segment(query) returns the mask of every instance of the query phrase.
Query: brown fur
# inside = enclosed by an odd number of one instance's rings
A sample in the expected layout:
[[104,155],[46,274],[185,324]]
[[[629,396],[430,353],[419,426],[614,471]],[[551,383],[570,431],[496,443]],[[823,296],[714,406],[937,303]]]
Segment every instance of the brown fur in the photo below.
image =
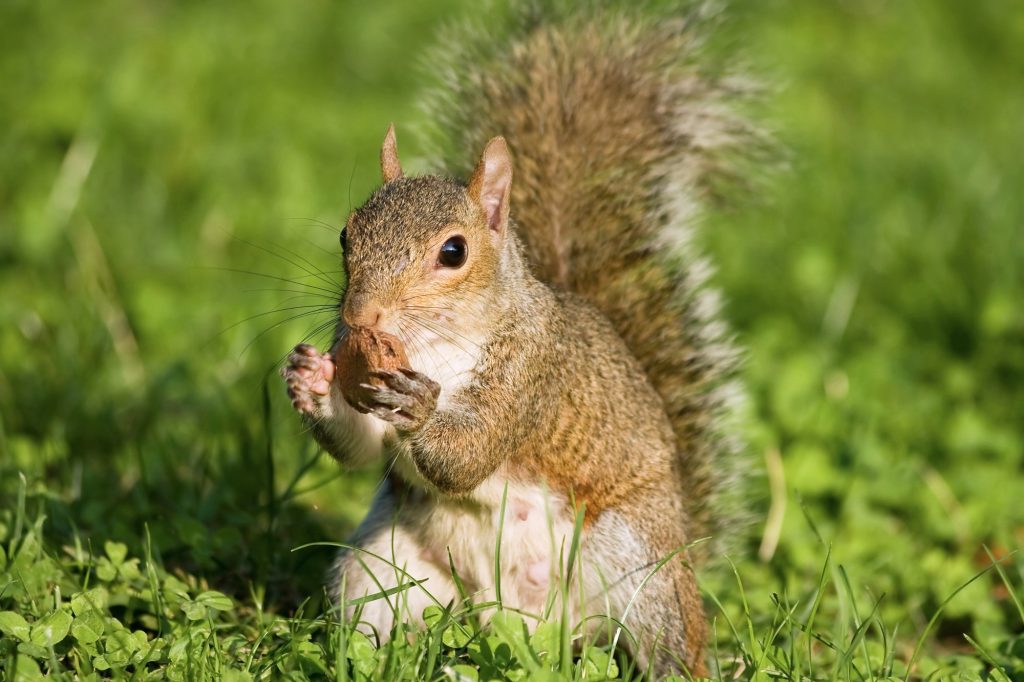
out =
[[[575,294],[555,290],[534,278],[525,264],[523,248],[510,225],[494,236],[474,192],[442,177],[400,178],[384,185],[349,221],[347,264],[349,277],[346,307],[354,300],[393,311],[397,334],[415,344],[415,334],[400,321],[416,313],[406,303],[426,300],[432,309],[453,312],[445,327],[457,340],[481,331],[480,360],[471,383],[449,398],[452,404],[414,425],[398,424],[396,452],[411,459],[421,483],[444,496],[468,496],[487,478],[502,468],[510,482],[542,483],[588,507],[590,519],[583,546],[614,550],[592,520],[613,509],[625,518],[645,549],[645,556],[633,558],[640,571],[696,539],[690,532],[673,432],[662,402],[639,365],[605,317]],[[689,671],[703,672],[704,615],[691,568],[679,558],[667,564],[643,591],[630,621],[642,641],[641,660],[655,655],[657,671],[673,670],[673,656],[681,657]],[[453,230],[465,236],[476,256],[452,279],[436,281],[427,266],[433,253],[424,245],[436,245]],[[396,275],[394,265],[406,257],[411,264]],[[656,640],[669,653],[659,654],[650,649]],[[329,441],[323,446],[343,457]]]

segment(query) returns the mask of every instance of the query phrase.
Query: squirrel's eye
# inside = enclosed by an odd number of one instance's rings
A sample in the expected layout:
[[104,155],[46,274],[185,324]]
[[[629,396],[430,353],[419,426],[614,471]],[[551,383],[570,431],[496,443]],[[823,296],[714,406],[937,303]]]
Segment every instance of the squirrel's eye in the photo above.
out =
[[340,233],[339,237],[339,241],[341,248],[343,252],[347,250],[347,228],[343,228]]
[[438,265],[449,268],[457,268],[463,265],[467,259],[468,251],[468,247],[465,239],[461,236],[456,235],[448,239],[442,246],[438,255]]

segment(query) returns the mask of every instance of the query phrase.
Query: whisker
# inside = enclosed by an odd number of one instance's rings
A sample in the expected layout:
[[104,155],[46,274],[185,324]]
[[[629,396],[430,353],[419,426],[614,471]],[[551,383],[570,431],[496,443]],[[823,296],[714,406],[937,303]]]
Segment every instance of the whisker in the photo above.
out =
[[212,269],[228,272],[231,272],[270,279],[321,291],[327,294],[340,298],[345,293],[340,289],[330,289],[307,283],[294,279],[272,275],[265,273],[240,269],[217,267]]
[[318,337],[336,325],[336,321],[332,319],[319,324],[303,336],[300,342],[315,341],[317,337]]
[[452,329],[445,327],[438,322],[422,316],[416,313],[412,313],[407,316],[415,320],[423,326],[456,345],[466,353],[467,349],[456,343],[452,335],[461,339],[472,346],[476,350],[480,350],[480,345],[471,339]]
[[406,338],[416,355],[427,356],[431,355],[430,350],[425,338],[424,339],[417,329],[408,327],[399,321],[399,330]]
[[[424,345],[428,348],[427,353],[435,358],[439,357],[448,367],[453,376],[458,376],[462,374],[462,372],[457,372],[451,364],[451,361],[444,355],[436,352],[430,345],[425,343]],[[420,322],[411,318],[407,318],[408,321],[420,327],[420,331],[432,331]],[[470,354],[466,350],[450,339],[445,339],[457,347],[465,353]],[[441,336],[440,334],[436,334],[434,335]]]
[[334,348],[348,336],[351,330],[339,316],[336,324],[335,331],[333,335],[331,348]]
[[422,347],[418,345],[417,340],[403,322],[400,319],[397,323],[398,333],[399,338],[412,350],[413,354],[420,354],[422,351]]
[[306,217],[291,217],[286,219],[287,221],[294,222],[307,222],[313,224],[310,226],[315,226],[323,228],[336,233],[340,232],[340,228],[324,221],[319,219]]
[[277,288],[251,288],[242,290],[242,293],[255,293],[264,292],[287,293],[297,294],[297,296],[312,298],[319,298],[335,302],[337,301],[337,297],[303,291],[295,289]]
[[[306,257],[287,248],[278,246],[309,266],[312,270],[307,269],[299,265],[299,267],[311,275],[330,285],[336,285],[341,284],[329,278],[324,271]],[[327,252],[330,256],[335,257],[335,255]]]
[[[349,332],[348,328],[334,319],[330,319],[318,324],[310,330],[300,339],[299,343],[304,343],[327,330],[332,326],[338,328],[342,328],[340,334],[338,334],[336,341],[344,338]],[[283,365],[293,348],[291,348],[283,354],[279,356],[275,362],[275,366]],[[331,348],[334,348],[332,342]]]
[[[306,239],[302,240],[311,247],[318,250],[334,259],[339,258],[342,254],[327,249],[320,245],[313,242],[313,241]],[[344,271],[334,271],[333,270],[334,274],[339,274]],[[329,274],[325,272],[321,270],[325,274]]]
[[430,326],[429,321],[415,315],[407,315],[406,319],[415,325],[424,332],[428,332],[438,337],[455,345],[465,353],[466,349],[461,347],[451,339],[440,333],[437,328]]
[[318,279],[329,286],[333,286],[338,284],[324,275],[321,270],[307,258],[279,244],[271,242],[275,246],[308,265],[310,267],[306,267],[301,263],[288,258],[268,248],[245,239],[241,237],[235,236],[234,239],[251,247],[260,250],[293,266],[305,272],[309,275]]
[[408,305],[403,307],[403,310],[433,311],[443,311],[450,312],[453,310],[451,308],[442,306],[422,306]]
[[310,305],[289,306],[268,311],[256,314],[234,323],[222,330],[219,334],[223,334],[240,325],[258,318],[273,314],[303,309],[311,309],[306,312],[288,319],[294,319],[301,316],[314,314],[318,312],[324,312],[335,309],[337,306],[332,306],[320,304]]
[[434,297],[443,292],[439,289],[435,290],[429,291],[422,294],[412,296],[404,297],[398,302],[403,303],[410,301],[430,297]]
[[279,321],[261,332],[248,343],[246,345],[240,352],[239,356],[243,355],[259,339],[274,329],[291,321],[307,316],[318,314],[327,311],[308,311],[291,316]]

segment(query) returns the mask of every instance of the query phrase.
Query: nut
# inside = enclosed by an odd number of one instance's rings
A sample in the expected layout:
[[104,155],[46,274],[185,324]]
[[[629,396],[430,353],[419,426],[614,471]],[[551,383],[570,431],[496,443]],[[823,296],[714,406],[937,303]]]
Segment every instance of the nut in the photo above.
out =
[[360,407],[360,403],[369,403],[371,399],[368,390],[362,385],[384,386],[382,381],[371,376],[372,372],[409,367],[409,362],[401,342],[397,337],[384,332],[367,329],[352,329],[335,350],[335,361],[338,371],[342,395],[348,403],[361,412],[367,412],[365,408]]

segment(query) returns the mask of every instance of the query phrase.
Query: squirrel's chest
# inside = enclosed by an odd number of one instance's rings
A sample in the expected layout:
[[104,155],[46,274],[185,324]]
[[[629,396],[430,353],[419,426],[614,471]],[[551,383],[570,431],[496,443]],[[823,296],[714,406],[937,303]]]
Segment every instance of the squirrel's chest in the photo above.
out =
[[412,369],[424,374],[441,385],[441,392],[438,399],[438,407],[443,408],[451,397],[463,387],[472,381],[479,359],[479,345],[474,339],[457,337],[454,332],[440,332],[419,338],[407,347],[407,353]]

